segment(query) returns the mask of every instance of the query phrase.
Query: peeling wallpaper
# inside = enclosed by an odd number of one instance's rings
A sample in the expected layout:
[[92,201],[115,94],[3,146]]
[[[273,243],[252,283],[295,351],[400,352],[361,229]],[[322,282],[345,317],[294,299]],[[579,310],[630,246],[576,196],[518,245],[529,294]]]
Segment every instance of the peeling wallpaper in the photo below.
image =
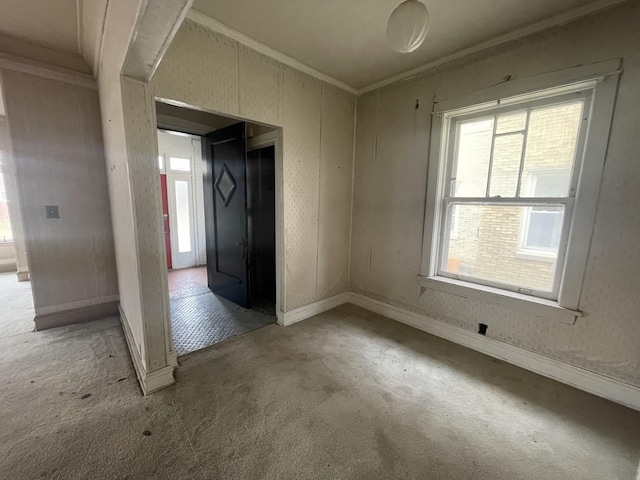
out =
[[288,311],[346,291],[347,287],[351,204],[351,175],[353,156],[355,97],[277,62],[187,19],[180,29],[151,81],[156,97],[179,101],[218,113],[283,127],[283,153],[285,253],[284,310]]
[[[358,99],[350,290],[473,331],[479,322],[488,323],[488,336],[525,349],[632,384],[640,386],[640,250],[637,245],[640,234],[640,172],[638,161],[640,141],[636,126],[640,124],[640,51],[638,47],[637,26],[640,22],[640,4],[632,2],[570,24],[468,58],[405,83],[375,91]],[[442,100],[478,90],[500,82],[509,74],[515,79],[620,57],[624,58],[624,71],[621,77],[589,257],[579,308],[585,315],[572,325],[510,310],[491,304],[420,288],[416,278],[420,270],[431,109],[434,99]],[[420,109],[415,109],[416,99],[420,100]]]

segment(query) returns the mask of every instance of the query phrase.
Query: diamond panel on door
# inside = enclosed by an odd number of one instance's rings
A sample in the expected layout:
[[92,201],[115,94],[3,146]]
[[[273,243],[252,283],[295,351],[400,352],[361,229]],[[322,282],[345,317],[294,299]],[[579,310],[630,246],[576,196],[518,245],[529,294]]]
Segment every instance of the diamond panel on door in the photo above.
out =
[[220,196],[223,201],[225,206],[228,205],[236,189],[236,182],[234,178],[231,174],[225,163],[222,169],[216,180],[214,185],[216,190]]

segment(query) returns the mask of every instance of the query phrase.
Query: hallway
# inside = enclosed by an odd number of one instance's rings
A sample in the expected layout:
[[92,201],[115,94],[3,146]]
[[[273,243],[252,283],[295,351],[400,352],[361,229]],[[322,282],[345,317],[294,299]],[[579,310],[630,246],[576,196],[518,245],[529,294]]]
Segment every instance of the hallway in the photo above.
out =
[[212,293],[207,285],[206,266],[168,271],[169,293],[173,340],[177,355],[184,355],[263,327],[275,323],[276,318],[259,310],[248,310]]

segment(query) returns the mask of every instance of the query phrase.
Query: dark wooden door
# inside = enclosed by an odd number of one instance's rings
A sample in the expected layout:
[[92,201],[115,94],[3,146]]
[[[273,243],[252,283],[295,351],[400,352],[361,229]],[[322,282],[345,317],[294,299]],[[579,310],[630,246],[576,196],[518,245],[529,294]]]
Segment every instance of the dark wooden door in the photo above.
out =
[[245,123],[239,123],[208,134],[203,140],[203,156],[205,160],[204,183],[205,218],[207,250],[207,271],[209,288],[215,293],[249,309],[247,209],[246,174],[246,152]]

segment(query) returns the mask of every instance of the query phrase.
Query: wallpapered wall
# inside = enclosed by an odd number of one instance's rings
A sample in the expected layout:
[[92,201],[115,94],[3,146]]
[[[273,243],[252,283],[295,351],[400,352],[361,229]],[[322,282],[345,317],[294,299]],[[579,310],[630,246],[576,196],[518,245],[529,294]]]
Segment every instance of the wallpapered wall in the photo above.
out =
[[[92,89],[11,70],[3,70],[2,75],[16,176],[26,243],[29,254],[32,287],[36,314],[45,314],[114,301],[118,299],[114,250],[105,167],[98,94]],[[45,205],[58,205],[59,219],[46,219]]]
[[237,116],[250,120],[283,127],[284,224],[285,228],[285,261],[284,310],[288,311],[346,291],[348,287],[348,272],[355,101],[354,96],[281,64],[187,19],[181,27],[152,79],[152,86],[158,98],[175,100],[222,114]]
[[[640,22],[640,5],[633,2],[559,28],[484,53],[405,83],[376,91],[358,98],[357,115],[352,252],[350,290],[474,331],[480,321],[489,325],[488,336],[631,384],[640,385],[640,298],[638,294],[640,219],[640,169],[638,165],[640,141],[636,126],[640,123],[640,51],[637,47],[637,26]],[[417,279],[420,270],[430,118],[433,102],[475,91],[499,83],[508,75],[515,79],[620,57],[624,58],[624,72],[621,77],[588,264],[579,307],[586,314],[572,325],[510,310],[476,300],[471,300],[419,287]],[[417,98],[421,108],[415,109]]]

